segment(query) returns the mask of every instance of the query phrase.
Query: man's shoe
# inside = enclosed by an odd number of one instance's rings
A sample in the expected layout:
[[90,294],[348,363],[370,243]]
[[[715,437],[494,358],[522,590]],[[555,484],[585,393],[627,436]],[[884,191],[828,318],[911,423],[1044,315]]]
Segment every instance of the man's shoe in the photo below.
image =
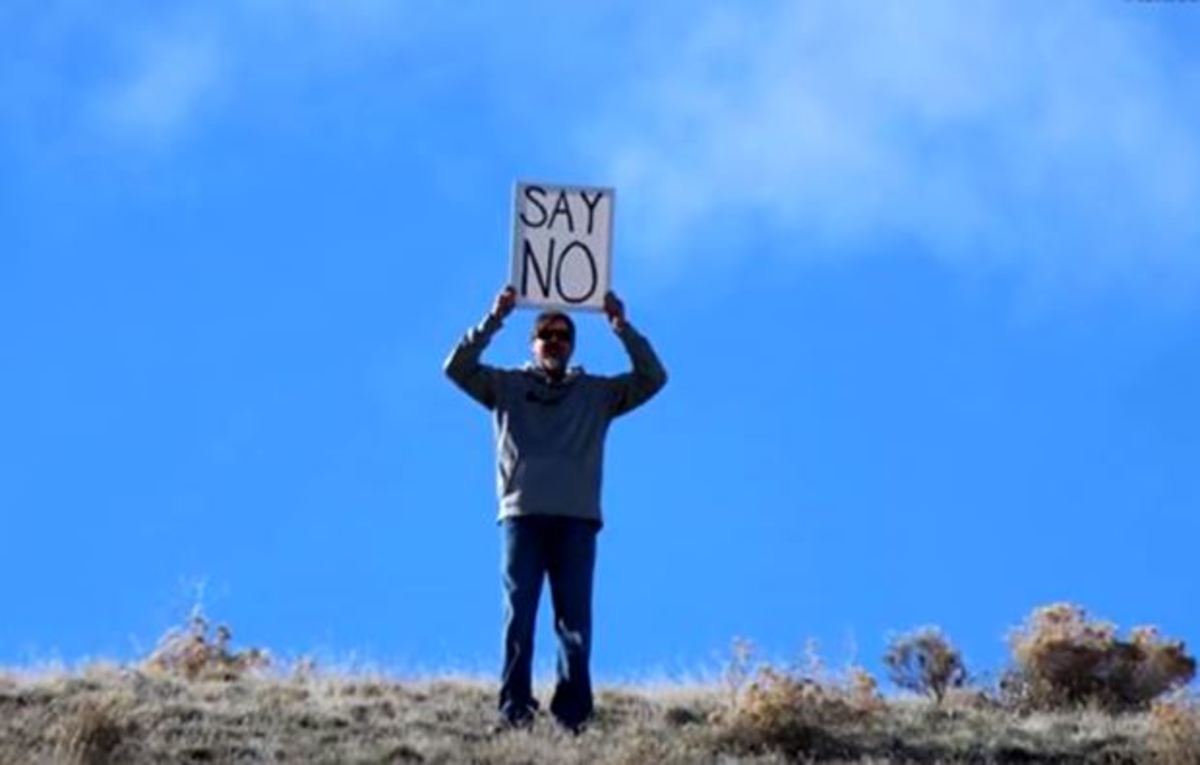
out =
[[588,726],[588,720],[573,722],[568,722],[557,718],[556,721],[560,729],[574,736],[578,736],[585,732]]
[[506,732],[531,729],[534,723],[535,718],[533,712],[527,714],[511,717],[501,715],[499,719],[493,727],[492,732],[497,734]]

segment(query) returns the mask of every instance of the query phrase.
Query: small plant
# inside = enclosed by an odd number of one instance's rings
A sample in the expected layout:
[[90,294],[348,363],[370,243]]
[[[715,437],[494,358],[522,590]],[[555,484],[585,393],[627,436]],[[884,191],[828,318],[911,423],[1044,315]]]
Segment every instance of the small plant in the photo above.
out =
[[1015,665],[1002,682],[1001,690],[1012,705],[1032,709],[1048,709],[1091,704],[1110,711],[1144,709],[1157,697],[1190,681],[1197,671],[1195,659],[1186,654],[1183,642],[1162,639],[1152,626],[1133,629],[1128,640],[1119,639],[1115,625],[1089,619],[1083,608],[1068,602],[1039,607],[1009,636]]
[[751,674],[751,664],[755,649],[753,643],[745,638],[735,637],[732,642],[730,660],[723,673],[723,683],[728,694],[728,703],[730,708],[736,707],[741,693]]
[[169,630],[160,640],[156,648],[141,666],[148,671],[173,675],[189,680],[236,680],[251,671],[269,666],[270,660],[266,652],[256,648],[231,653],[228,646],[233,634],[226,625],[218,625],[210,638],[208,621],[197,606],[185,627]]
[[875,712],[881,712],[887,707],[879,690],[878,681],[864,667],[852,666],[848,671],[845,682],[845,690],[847,697],[853,706],[864,711]]
[[960,653],[941,633],[936,627],[923,627],[912,632],[893,637],[882,660],[889,669],[891,680],[899,687],[932,696],[936,704],[940,706],[949,689],[962,687],[967,681],[968,675]]

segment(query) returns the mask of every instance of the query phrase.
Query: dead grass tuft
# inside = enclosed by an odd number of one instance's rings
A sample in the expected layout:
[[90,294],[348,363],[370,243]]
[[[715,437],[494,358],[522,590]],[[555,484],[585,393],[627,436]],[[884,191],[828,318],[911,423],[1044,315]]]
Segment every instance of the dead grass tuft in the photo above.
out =
[[208,620],[197,606],[193,612],[186,626],[169,630],[161,639],[151,655],[143,661],[141,667],[146,672],[170,675],[188,680],[236,680],[255,670],[264,669],[270,665],[270,658],[266,651],[256,648],[233,652],[228,649],[233,632],[225,625],[218,625],[211,632]]
[[113,761],[112,755],[134,728],[133,724],[127,721],[127,700],[115,695],[101,698],[84,698],[61,716],[51,735],[57,742],[55,760],[74,765],[105,765]]
[[1150,728],[1148,746],[1157,762],[1163,765],[1194,765],[1200,761],[1200,703],[1196,699],[1182,696],[1174,699],[1154,702],[1150,709]]

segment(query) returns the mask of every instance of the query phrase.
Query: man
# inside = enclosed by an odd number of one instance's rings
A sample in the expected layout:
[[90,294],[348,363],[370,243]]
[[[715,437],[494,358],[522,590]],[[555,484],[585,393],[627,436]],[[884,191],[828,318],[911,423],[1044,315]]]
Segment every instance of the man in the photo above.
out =
[[458,386],[494,413],[504,598],[503,661],[499,706],[502,727],[523,727],[531,724],[538,705],[531,688],[534,627],[543,577],[549,578],[558,644],[557,682],[549,709],[559,724],[578,734],[594,711],[590,675],[592,581],[595,561],[595,537],[601,527],[600,489],[604,438],[610,421],[647,401],[666,383],[666,373],[649,344],[627,321],[622,302],[610,291],[603,306],[609,323],[631,357],[633,371],[613,377],[590,375],[578,367],[568,367],[575,341],[575,325],[565,312],[544,312],[535,319],[531,341],[533,362],[520,369],[502,369],[480,364],[481,353],[516,303],[516,291],[510,286],[499,293],[489,314],[458,343],[445,363],[445,372]]

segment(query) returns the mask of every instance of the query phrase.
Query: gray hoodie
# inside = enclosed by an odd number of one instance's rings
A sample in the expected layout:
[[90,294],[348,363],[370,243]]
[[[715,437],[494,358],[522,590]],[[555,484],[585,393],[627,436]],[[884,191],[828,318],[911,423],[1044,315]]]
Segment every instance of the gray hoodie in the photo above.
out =
[[479,325],[470,329],[447,358],[443,370],[458,386],[493,412],[497,454],[498,520],[521,515],[563,515],[601,521],[600,495],[604,438],[611,420],[643,404],[663,387],[668,376],[647,340],[627,323],[617,334],[633,362],[632,372],[610,377],[587,374],[580,367],[572,367],[561,381],[554,381],[532,363],[520,369],[501,369],[479,363],[483,350],[503,322],[489,314]]

